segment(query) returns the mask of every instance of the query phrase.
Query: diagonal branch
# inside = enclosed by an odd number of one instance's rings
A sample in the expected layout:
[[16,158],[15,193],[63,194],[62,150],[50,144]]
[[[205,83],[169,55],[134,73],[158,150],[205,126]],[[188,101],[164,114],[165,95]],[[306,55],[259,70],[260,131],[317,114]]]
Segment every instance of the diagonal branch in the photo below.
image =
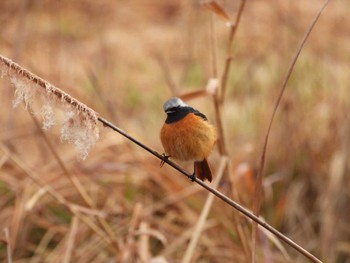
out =
[[[194,181],[195,182],[204,188],[208,191],[215,195],[223,201],[249,218],[253,221],[258,224],[272,233],[280,239],[308,258],[313,262],[322,263],[319,259],[303,248],[274,228],[268,224],[262,219],[255,215],[247,209],[235,202],[231,199],[222,193],[215,189],[211,187],[196,177]],[[108,127],[119,133],[156,157],[162,161],[166,163],[190,179],[192,179],[192,174],[186,171],[180,166],[170,160],[166,158],[161,154],[153,150],[130,135],[118,127],[106,120],[99,116],[97,120],[104,124],[103,125]]]

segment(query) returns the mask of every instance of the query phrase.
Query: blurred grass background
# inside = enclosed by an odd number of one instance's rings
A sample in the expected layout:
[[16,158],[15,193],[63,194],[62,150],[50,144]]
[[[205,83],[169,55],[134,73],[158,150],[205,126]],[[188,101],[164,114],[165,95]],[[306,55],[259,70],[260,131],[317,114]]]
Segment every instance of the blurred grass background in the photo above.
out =
[[[172,95],[171,90],[183,93],[205,87],[212,73],[210,55],[210,12],[197,1],[110,1],[67,1],[4,0],[0,2],[0,52],[83,102],[103,116],[159,152],[163,152],[158,135],[165,118],[161,104]],[[59,142],[59,126],[46,133],[71,173],[77,176],[103,216],[112,228],[119,245],[115,250],[63,205],[59,203],[36,184],[12,161],[8,154],[0,153],[0,230],[9,228],[14,262],[119,262],[126,252],[130,253],[129,262],[147,262],[153,260],[180,261],[207,194],[168,167],[159,168],[159,162],[115,133],[101,127],[101,139],[85,161],[80,161],[71,145]],[[350,70],[349,19],[350,1],[332,1],[321,17],[302,52],[283,98],[271,131],[266,160],[262,216],[272,225],[327,262],[350,262],[349,152],[349,96]],[[254,0],[247,2],[235,40],[226,101],[222,112],[227,145],[235,176],[234,180],[242,204],[251,209],[254,189],[254,179],[268,122],[282,81],[296,48],[322,1],[279,1],[272,4],[268,1]],[[1,141],[37,175],[43,183],[51,186],[72,204],[85,205],[81,198],[48,149],[29,114],[21,107],[12,109],[13,89],[5,79],[1,79]],[[247,262],[232,219],[236,212],[216,199],[199,244],[193,256],[193,262]],[[219,72],[223,69],[229,29],[219,17],[215,22]],[[259,262],[286,262],[286,258],[262,234],[259,247]],[[213,109],[209,99],[201,98],[187,102],[203,112],[213,121]],[[218,1],[234,19],[240,1]],[[304,258],[285,246],[293,262],[308,262]],[[142,224],[150,234],[146,243],[137,231]],[[219,190],[230,195],[227,177],[221,184]],[[6,245],[4,241],[0,245],[0,258],[6,259]],[[217,155],[214,151],[211,162],[215,171]],[[241,221],[249,227],[248,221],[240,216]],[[91,217],[89,210],[83,217]]]

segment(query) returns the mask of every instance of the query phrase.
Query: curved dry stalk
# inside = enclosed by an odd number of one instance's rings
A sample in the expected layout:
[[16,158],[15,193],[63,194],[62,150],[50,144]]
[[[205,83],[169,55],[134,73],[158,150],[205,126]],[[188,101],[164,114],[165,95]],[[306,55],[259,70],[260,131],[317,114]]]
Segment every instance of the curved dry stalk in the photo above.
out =
[[[322,12],[325,8],[329,2],[329,0],[326,0],[312,21],[301,42],[297,50],[287,71],[287,73],[279,90],[279,92],[273,111],[271,115],[266,133],[264,142],[258,171],[256,187],[254,197],[253,204],[254,202],[253,210],[255,215],[258,216],[260,215],[261,200],[262,182],[264,166],[269,136],[274,118],[287,85],[289,79],[299,56],[303,48],[305,43],[319,18]],[[257,224],[253,224],[252,237],[252,243],[253,241],[252,250],[252,262],[255,262],[256,245],[257,233]]]

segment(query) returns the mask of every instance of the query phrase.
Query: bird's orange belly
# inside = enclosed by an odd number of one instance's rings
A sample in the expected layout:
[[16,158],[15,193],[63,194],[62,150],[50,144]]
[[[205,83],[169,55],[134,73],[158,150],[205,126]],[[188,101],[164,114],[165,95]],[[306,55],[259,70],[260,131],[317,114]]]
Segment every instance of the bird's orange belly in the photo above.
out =
[[190,113],[184,118],[176,122],[169,124],[164,124],[161,130],[161,140],[166,154],[175,159],[182,161],[198,161],[202,160],[208,156],[212,150],[216,140],[216,135],[215,128],[207,122],[192,113]]

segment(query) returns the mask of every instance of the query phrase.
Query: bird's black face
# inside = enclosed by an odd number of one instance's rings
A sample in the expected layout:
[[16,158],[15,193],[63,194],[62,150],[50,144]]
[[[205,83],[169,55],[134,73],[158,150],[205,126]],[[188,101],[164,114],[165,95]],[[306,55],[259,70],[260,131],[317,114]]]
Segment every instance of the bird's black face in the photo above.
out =
[[176,106],[178,107],[173,107],[166,110],[167,118],[165,122],[168,124],[178,121],[185,117],[188,114],[195,111],[194,110],[194,109],[188,106]]
[[170,99],[164,103],[163,108],[167,115],[166,124],[169,124],[180,120],[184,118],[187,114],[192,113],[200,117],[204,120],[207,120],[206,116],[195,109],[191,107],[186,104],[180,99],[176,97]]

